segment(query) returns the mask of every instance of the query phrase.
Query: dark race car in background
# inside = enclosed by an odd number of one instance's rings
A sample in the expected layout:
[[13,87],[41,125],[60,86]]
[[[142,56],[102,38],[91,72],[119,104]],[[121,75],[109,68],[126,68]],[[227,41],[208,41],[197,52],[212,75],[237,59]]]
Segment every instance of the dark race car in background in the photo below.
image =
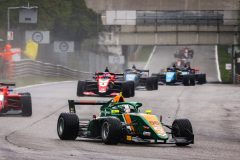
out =
[[27,93],[14,93],[12,89],[9,88],[9,86],[15,86],[15,84],[11,83],[0,83],[0,115],[15,114],[20,114],[23,116],[31,116],[32,114],[32,106],[31,97],[30,93],[26,92]]
[[133,97],[135,94],[134,83],[129,81],[129,82],[122,81],[123,77],[123,74],[117,74],[109,72],[97,72],[93,78],[93,80],[78,81],[77,90],[77,96],[93,95],[106,96],[114,96],[122,92],[125,97]]
[[175,59],[176,58],[183,59],[192,59],[194,55],[194,51],[191,49],[186,47],[184,48],[179,50],[179,52],[174,54]]
[[181,68],[185,66],[190,66],[191,64],[191,60],[192,60],[194,55],[194,51],[191,49],[186,47],[184,48],[179,50],[178,53],[175,53],[174,56],[176,59],[173,63],[172,65],[174,65],[179,68]]
[[167,69],[159,73],[155,73],[151,75],[158,77],[158,80],[160,84],[164,84],[168,85],[175,84],[182,84],[185,86],[198,84],[202,84],[206,83],[206,74],[204,73],[197,73],[200,71],[196,69],[184,68],[178,69],[180,68],[174,68],[170,67],[172,68],[167,68]]
[[[78,136],[82,140],[87,140],[91,139],[98,140],[102,140],[106,144],[118,144],[119,142],[128,143],[145,143],[168,144],[175,144],[178,146],[185,146],[194,143],[194,136],[192,127],[191,122],[187,119],[175,119],[171,125],[167,125],[162,122],[161,117],[159,118],[151,113],[151,110],[146,110],[145,113],[140,113],[139,109],[142,105],[142,103],[136,102],[128,102],[124,101],[124,98],[120,96],[115,98],[108,101],[87,101],[81,100],[79,101],[69,100],[69,107],[70,113],[60,113],[57,124],[57,131],[58,135],[61,140],[75,140]],[[93,118],[88,120],[84,119],[81,119],[81,114],[79,117],[76,113],[75,105],[100,105],[100,116],[92,115]]]
[[143,87],[147,90],[158,90],[158,78],[155,76],[149,76],[149,70],[135,69],[126,69],[124,75],[124,80],[128,82],[129,82],[133,81],[136,89],[139,87]]

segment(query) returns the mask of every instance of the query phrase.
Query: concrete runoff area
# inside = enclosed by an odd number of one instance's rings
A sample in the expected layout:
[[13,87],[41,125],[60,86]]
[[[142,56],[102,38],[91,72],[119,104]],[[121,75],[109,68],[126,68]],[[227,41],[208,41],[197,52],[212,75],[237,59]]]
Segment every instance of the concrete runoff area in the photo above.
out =
[[[163,121],[170,125],[175,118],[188,118],[192,123],[195,136],[195,144],[185,147],[177,147],[174,145],[159,145],[161,144],[141,145],[122,144],[114,145],[106,145],[99,141],[80,141],[79,139],[75,141],[63,141],[58,138],[56,128],[57,120],[60,112],[68,112],[67,99],[97,99],[106,100],[110,98],[86,97],[79,98],[75,97],[77,82],[67,82],[62,83],[49,84],[21,89],[21,91],[30,91],[32,95],[33,107],[33,113],[32,117],[1,117],[0,129],[0,151],[1,159],[13,159],[17,160],[34,159],[51,160],[55,159],[62,160],[70,159],[73,160],[77,159],[86,160],[94,159],[105,160],[119,160],[124,158],[129,160],[164,159],[195,159],[204,160],[211,159],[226,160],[224,159],[238,160],[240,155],[239,127],[240,123],[239,121],[240,109],[239,104],[240,95],[239,86],[214,84],[199,85],[190,87],[182,86],[160,86],[158,91],[136,91],[136,96],[126,100],[131,101],[138,101],[143,102],[144,106],[140,110],[144,112],[145,109],[152,109],[153,113],[157,115],[163,115]],[[78,106],[77,110],[81,118],[91,118],[93,114],[97,114],[99,110],[99,106]]]

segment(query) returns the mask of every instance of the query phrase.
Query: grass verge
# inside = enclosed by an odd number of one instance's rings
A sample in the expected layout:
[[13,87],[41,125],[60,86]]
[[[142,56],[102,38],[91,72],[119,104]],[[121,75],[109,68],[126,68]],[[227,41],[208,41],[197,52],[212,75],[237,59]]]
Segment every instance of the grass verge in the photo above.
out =
[[218,57],[220,70],[222,82],[224,83],[228,83],[232,81],[231,78],[231,71],[227,70],[226,70],[225,66],[227,65],[225,64],[231,64],[231,56],[228,52],[228,46],[218,46]]

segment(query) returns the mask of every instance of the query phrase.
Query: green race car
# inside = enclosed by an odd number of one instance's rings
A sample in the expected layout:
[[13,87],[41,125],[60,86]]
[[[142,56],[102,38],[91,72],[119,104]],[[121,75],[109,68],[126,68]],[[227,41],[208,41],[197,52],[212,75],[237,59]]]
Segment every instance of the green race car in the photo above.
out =
[[[146,113],[140,113],[139,109],[143,104],[136,102],[125,102],[123,97],[121,95],[115,97],[109,101],[79,101],[69,100],[69,107],[70,113],[61,113],[58,119],[57,127],[57,131],[58,135],[61,140],[74,140],[78,137],[94,139],[100,139],[106,144],[116,144],[120,142],[145,143],[154,143],[171,144],[175,144],[178,146],[185,146],[194,143],[194,136],[191,123],[188,119],[175,119],[170,127],[162,122],[160,117],[160,121],[157,116],[152,114],[150,110],[147,110]],[[101,105],[99,118],[93,115],[93,119],[89,120],[80,120],[76,113],[75,105]],[[168,133],[165,129],[169,129]]]

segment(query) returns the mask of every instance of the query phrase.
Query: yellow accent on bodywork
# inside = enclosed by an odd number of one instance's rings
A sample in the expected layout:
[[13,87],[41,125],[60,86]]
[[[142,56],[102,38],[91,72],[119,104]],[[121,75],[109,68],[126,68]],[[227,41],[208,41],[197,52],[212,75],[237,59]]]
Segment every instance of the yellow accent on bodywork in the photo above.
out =
[[166,136],[166,133],[162,125],[159,121],[155,115],[145,114],[141,115],[144,117],[147,122],[148,120],[148,122],[153,129],[154,129],[156,133],[162,136]]
[[152,110],[145,110],[145,113],[148,114],[152,114]]
[[111,114],[119,114],[121,112],[118,110],[111,110]]
[[132,141],[132,136],[126,136],[126,140],[128,141]]

